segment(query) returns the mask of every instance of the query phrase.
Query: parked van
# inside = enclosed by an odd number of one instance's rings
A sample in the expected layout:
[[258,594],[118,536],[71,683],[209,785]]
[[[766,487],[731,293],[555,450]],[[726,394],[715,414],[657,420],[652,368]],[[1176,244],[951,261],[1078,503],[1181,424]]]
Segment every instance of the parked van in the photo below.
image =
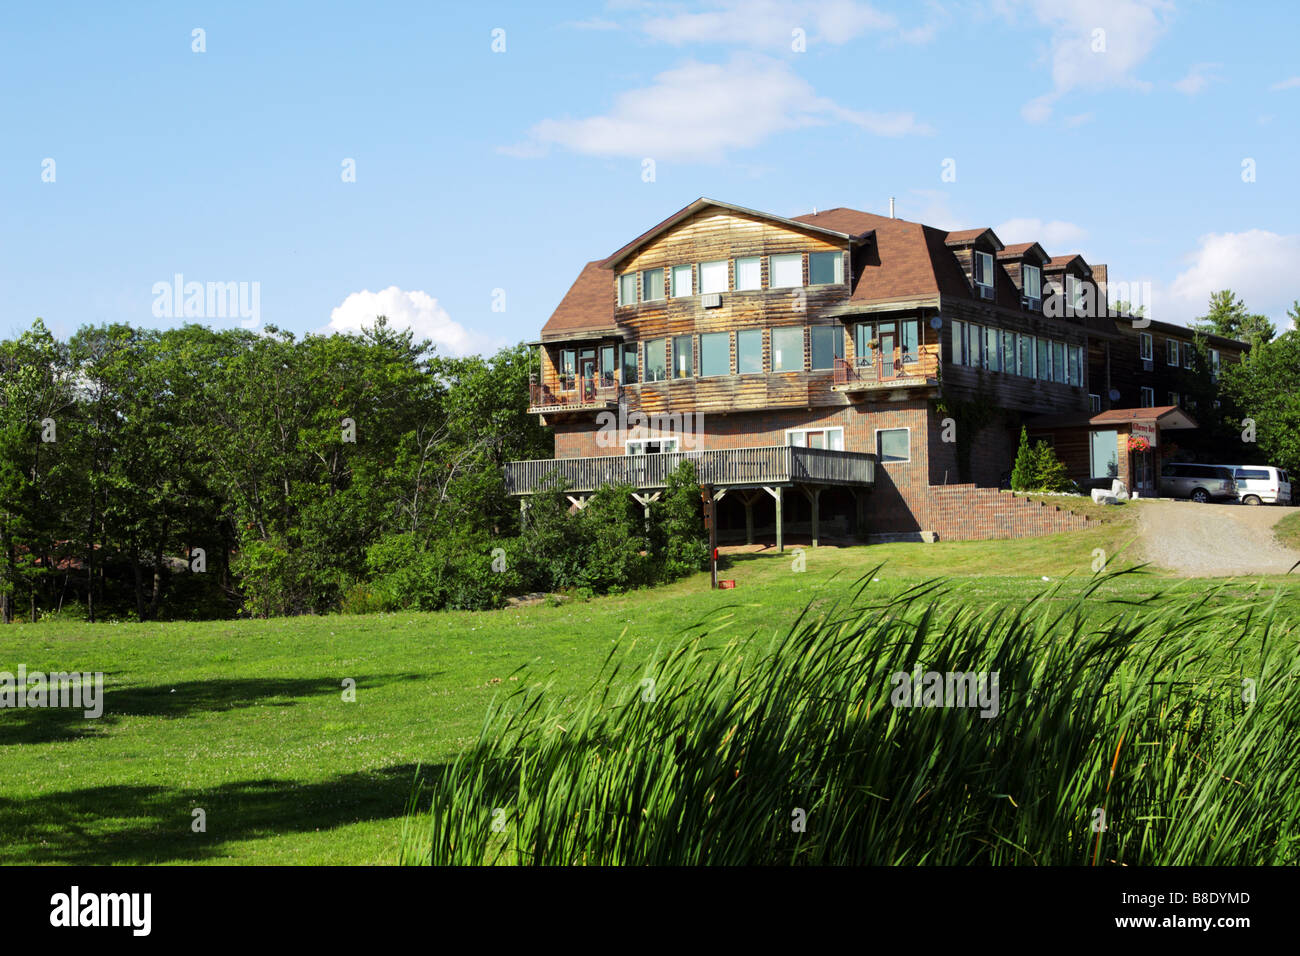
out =
[[1291,486],[1286,472],[1272,466],[1238,465],[1228,467],[1233,470],[1239,501],[1249,505],[1272,504],[1291,504]]
[[1159,482],[1159,492],[1161,496],[1175,498],[1187,498],[1200,503],[1218,500],[1236,501],[1237,489],[1232,467],[1189,463],[1169,463],[1163,467]]

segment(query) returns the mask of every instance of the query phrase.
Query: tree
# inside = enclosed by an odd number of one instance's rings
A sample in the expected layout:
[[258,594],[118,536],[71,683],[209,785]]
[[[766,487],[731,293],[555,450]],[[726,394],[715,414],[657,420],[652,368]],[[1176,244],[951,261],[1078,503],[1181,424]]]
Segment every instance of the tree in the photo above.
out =
[[1019,445],[1011,475],[1011,488],[1015,491],[1021,491],[1030,490],[1033,486],[1033,453],[1028,438],[1026,429],[1022,427]]
[[1300,329],[1293,328],[1270,342],[1262,343],[1252,350],[1247,360],[1226,366],[1221,374],[1224,391],[1241,411],[1238,422],[1242,442],[1254,441],[1269,463],[1290,472],[1300,473]]
[[1249,313],[1243,301],[1229,289],[1210,293],[1208,314],[1193,321],[1191,327],[1195,330],[1249,343],[1253,346],[1269,341],[1276,335],[1276,329],[1266,316]]

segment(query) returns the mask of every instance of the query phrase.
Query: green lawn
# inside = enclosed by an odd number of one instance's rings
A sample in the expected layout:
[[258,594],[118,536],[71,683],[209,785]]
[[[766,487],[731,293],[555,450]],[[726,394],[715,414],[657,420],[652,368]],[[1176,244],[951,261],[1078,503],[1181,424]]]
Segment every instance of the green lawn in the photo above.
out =
[[[0,630],[0,669],[103,671],[106,683],[104,717],[85,721],[78,710],[0,710],[0,755],[5,771],[0,787],[0,862],[47,863],[373,863],[394,861],[416,766],[441,764],[475,740],[490,702],[524,681],[549,684],[565,695],[586,690],[614,648],[636,657],[663,646],[707,616],[726,616],[720,635],[769,637],[783,631],[809,603],[828,601],[881,561],[874,587],[893,593],[933,575],[948,574],[964,600],[979,604],[1014,603],[1050,587],[1072,595],[1090,579],[1095,547],[1106,551],[1113,571],[1129,525],[1117,519],[1085,532],[1024,541],[886,545],[805,552],[806,572],[793,572],[793,555],[750,555],[730,560],[721,577],[737,580],[736,590],[709,591],[705,575],[654,590],[594,600],[478,613],[410,614],[182,624],[22,624]],[[1136,575],[1105,584],[1103,597],[1142,601],[1170,587],[1204,589],[1204,584]],[[207,833],[190,832],[193,809],[206,811]],[[343,701],[343,679],[356,680],[356,703]],[[1289,580],[1265,581],[1286,590],[1288,603],[1298,594]],[[1098,616],[1115,610],[1098,600]]]
[[1274,527],[1274,534],[1281,544],[1290,548],[1300,550],[1300,512],[1295,512],[1281,519]]

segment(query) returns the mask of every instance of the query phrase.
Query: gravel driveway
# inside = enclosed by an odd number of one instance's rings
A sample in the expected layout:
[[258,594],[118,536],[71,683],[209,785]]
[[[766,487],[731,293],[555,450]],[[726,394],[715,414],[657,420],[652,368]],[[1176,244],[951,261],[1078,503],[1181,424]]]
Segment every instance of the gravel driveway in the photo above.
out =
[[1140,551],[1142,559],[1180,574],[1195,576],[1230,576],[1260,574],[1286,574],[1300,559],[1300,553],[1279,545],[1273,535],[1272,526],[1293,510],[1287,507],[1208,504],[1198,504],[1187,501],[1147,501],[1140,506]]

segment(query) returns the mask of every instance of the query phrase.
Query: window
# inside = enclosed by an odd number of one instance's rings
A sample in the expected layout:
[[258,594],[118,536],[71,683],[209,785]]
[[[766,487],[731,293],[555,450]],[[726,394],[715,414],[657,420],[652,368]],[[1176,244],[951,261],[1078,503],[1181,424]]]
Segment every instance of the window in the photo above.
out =
[[622,345],[622,384],[633,384],[637,382],[637,347],[633,345]]
[[1093,413],[1101,412],[1101,397],[1097,394],[1089,393],[1089,410]]
[[786,430],[787,443],[792,446],[843,451],[843,428],[836,428],[810,429],[802,429]]
[[964,321],[958,320],[951,321],[952,337],[950,360],[952,364],[961,365],[967,364],[966,359],[966,339],[967,335],[966,331],[967,325]]
[[1182,345],[1182,351],[1183,367],[1190,370],[1193,366],[1193,344],[1185,341]]
[[600,348],[600,361],[601,385],[605,387],[612,386],[615,382],[615,345],[607,345]]
[[833,369],[835,359],[844,359],[844,334],[839,326],[815,326],[810,329],[811,345],[811,368],[815,370]]
[[735,282],[737,291],[757,290],[762,288],[761,277],[761,257],[746,257],[735,259]]
[[763,335],[762,330],[755,329],[736,332],[737,366],[738,374],[755,373],[763,372],[762,343]]
[[1001,331],[1002,367],[1003,371],[1009,374],[1017,374],[1017,363],[1016,338],[1015,333],[1007,331]]
[[1180,395],[1176,392],[1169,392],[1167,396],[1167,404],[1173,406],[1180,406]]
[[1066,383],[1068,378],[1066,363],[1066,354],[1065,343],[1058,341],[1052,341],[1052,361],[1053,381],[1060,383]]
[[976,251],[974,255],[974,269],[975,281],[978,286],[993,288],[993,257],[990,253]]
[[685,297],[693,294],[693,268],[690,264],[674,266],[672,270],[672,296],[677,297]]
[[700,376],[717,376],[730,374],[730,333],[723,332],[700,334]]
[[625,446],[627,455],[655,454],[676,452],[678,448],[678,440],[674,438],[657,438],[655,439],[628,439]]
[[777,328],[771,329],[772,343],[771,349],[772,363],[771,370],[775,372],[804,371],[804,330],[802,326]]
[[1153,357],[1153,339],[1150,333],[1143,332],[1139,334],[1139,345],[1140,359],[1150,361]]
[[1066,283],[1068,300],[1073,314],[1083,314],[1085,310],[1085,283],[1074,276],[1066,275]]
[[986,326],[983,330],[984,336],[984,368],[994,371],[1001,371],[999,347],[999,330]]
[[728,264],[727,260],[700,263],[699,269],[699,281],[701,294],[724,292],[728,290]]
[[686,378],[693,377],[694,372],[693,355],[693,337],[689,335],[673,337],[673,360],[674,378]]
[[1022,268],[1023,295],[1030,300],[1030,306],[1035,309],[1041,306],[1041,270],[1036,266],[1025,264]]
[[1220,368],[1220,352],[1216,349],[1209,349],[1211,379],[1216,382],[1218,381]]
[[1049,340],[1042,338],[1037,338],[1037,377],[1041,380],[1051,381],[1051,372],[1051,344]]
[[1154,392],[1153,388],[1147,387],[1141,387],[1141,396],[1140,407],[1154,407]]
[[667,378],[666,355],[668,341],[664,338],[656,338],[645,342],[644,373],[644,381],[649,382],[663,381]]
[[1082,386],[1082,348],[1078,346],[1068,346],[1068,384],[1074,386]]
[[984,346],[984,328],[974,323],[968,323],[966,331],[966,351],[967,365],[978,368],[983,366]]
[[1019,373],[1024,376],[1032,378],[1035,376],[1035,337],[1022,334],[1018,336],[1019,352]]
[[576,351],[572,349],[565,349],[560,352],[559,376],[561,387],[567,389],[573,387],[576,371]]
[[633,305],[637,300],[637,273],[629,273],[618,277],[618,304],[622,306]]
[[900,343],[902,354],[906,361],[913,362],[918,360],[919,354],[919,320],[905,320],[900,323]]
[[1118,476],[1118,447],[1119,433],[1115,430],[1090,431],[1090,478],[1113,478]]
[[803,258],[802,254],[791,254],[773,255],[769,257],[769,288],[779,288],[798,287],[803,286],[802,263]]
[[664,299],[665,295],[664,281],[665,277],[663,268],[647,270],[642,273],[642,301],[652,301]]
[[877,429],[875,433],[878,459],[882,463],[906,462],[910,461],[910,428],[897,428],[895,429]]
[[1170,366],[1179,366],[1179,343],[1173,339],[1167,339],[1167,364]]
[[843,283],[843,255],[838,252],[809,253],[809,284],[814,285]]

